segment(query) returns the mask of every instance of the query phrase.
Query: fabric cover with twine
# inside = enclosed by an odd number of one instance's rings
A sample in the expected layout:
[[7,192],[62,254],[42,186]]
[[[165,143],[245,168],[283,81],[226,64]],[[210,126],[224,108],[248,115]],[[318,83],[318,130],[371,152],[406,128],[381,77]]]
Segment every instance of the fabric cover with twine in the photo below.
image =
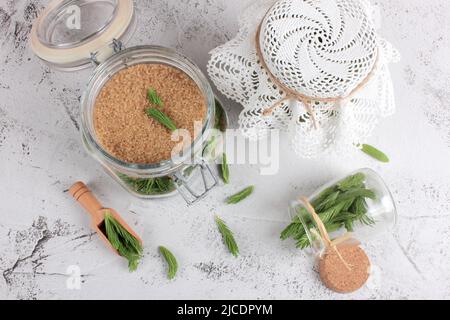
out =
[[228,97],[243,105],[244,109],[239,116],[240,127],[245,135],[252,139],[263,138],[272,128],[287,131],[293,150],[302,157],[310,158],[324,155],[330,152],[346,153],[353,149],[355,144],[366,142],[380,119],[393,114],[395,109],[392,83],[387,64],[399,60],[399,53],[387,42],[375,33],[374,8],[365,0],[259,0],[250,5],[243,13],[238,34],[233,40],[213,50],[208,65],[208,73],[219,90]]

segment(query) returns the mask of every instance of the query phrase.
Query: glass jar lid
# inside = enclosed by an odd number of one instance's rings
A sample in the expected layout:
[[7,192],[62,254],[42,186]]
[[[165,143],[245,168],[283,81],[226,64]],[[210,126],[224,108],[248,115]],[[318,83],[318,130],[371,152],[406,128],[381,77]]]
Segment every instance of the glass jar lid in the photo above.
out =
[[101,62],[113,54],[119,43],[125,42],[130,38],[135,25],[134,5],[132,0],[53,0],[43,11],[36,20],[33,25],[31,33],[31,48],[37,56],[55,68],[67,71],[80,69],[88,66],[93,62]]

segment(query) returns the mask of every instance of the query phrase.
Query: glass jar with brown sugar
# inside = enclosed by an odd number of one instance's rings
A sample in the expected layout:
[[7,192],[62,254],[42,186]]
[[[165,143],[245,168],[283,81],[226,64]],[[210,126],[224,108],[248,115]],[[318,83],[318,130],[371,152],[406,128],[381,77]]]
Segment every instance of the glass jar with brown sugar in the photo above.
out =
[[[169,49],[151,46],[142,46],[128,49],[118,53],[98,67],[90,81],[81,102],[83,140],[88,150],[127,191],[141,198],[152,198],[170,195],[178,190],[189,203],[201,198],[210,188],[217,184],[217,178],[204,157],[203,151],[215,133],[211,129],[225,130],[227,120],[225,112],[213,94],[210,85],[199,69],[185,57]],[[156,91],[161,101],[161,108],[179,128],[186,129],[192,142],[183,149],[180,155],[174,156],[173,151],[179,142],[172,139],[172,132],[157,121],[149,117],[145,111],[151,104],[148,100],[148,90]],[[203,183],[199,189],[204,191],[196,192],[190,184],[190,178],[196,175],[196,170]]]
[[[208,81],[199,68],[186,57],[170,49],[156,46],[138,46],[125,49],[123,45],[132,37],[136,24],[135,8],[132,0],[113,0],[91,1],[75,0],[69,1],[53,0],[41,13],[34,23],[31,33],[30,44],[37,56],[52,68],[65,71],[72,71],[95,66],[95,70],[81,99],[81,129],[83,142],[90,154],[101,163],[108,173],[130,193],[140,198],[149,199],[168,196],[179,192],[189,204],[201,199],[219,181],[208,163],[215,159],[205,156],[205,149],[211,150],[212,141],[217,141],[217,129],[224,130],[227,124],[226,113],[215,97]],[[179,139],[173,139],[173,132],[149,115],[147,110],[153,108],[169,117],[177,129],[183,129],[185,139],[181,149]],[[150,90],[157,93],[162,103],[156,106],[149,99],[148,94]]]

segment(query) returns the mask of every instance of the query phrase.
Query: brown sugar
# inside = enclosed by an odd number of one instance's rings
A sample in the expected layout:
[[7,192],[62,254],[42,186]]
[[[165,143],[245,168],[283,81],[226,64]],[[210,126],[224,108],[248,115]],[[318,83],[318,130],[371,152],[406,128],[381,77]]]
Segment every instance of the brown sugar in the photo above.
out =
[[194,125],[196,121],[204,122],[206,115],[206,105],[205,98],[196,83],[185,73],[180,70],[170,66],[161,64],[140,64],[129,67],[118,72],[104,85],[96,99],[94,109],[94,126],[97,140],[106,151],[116,158],[128,163],[150,164],[170,159],[172,150],[178,142],[171,140],[171,132],[157,121],[149,117],[145,112],[146,108],[152,107],[147,98],[147,89],[154,88],[165,105],[160,109],[169,116],[179,129],[187,129],[190,133],[192,139],[194,139]]
[[368,279],[370,270],[370,262],[364,251],[357,245],[339,245],[337,248],[341,256],[348,265],[347,267],[337,254],[336,250],[330,247],[321,258],[319,261],[319,270],[320,276],[324,284],[331,290],[341,293],[347,293],[355,291],[362,287]]

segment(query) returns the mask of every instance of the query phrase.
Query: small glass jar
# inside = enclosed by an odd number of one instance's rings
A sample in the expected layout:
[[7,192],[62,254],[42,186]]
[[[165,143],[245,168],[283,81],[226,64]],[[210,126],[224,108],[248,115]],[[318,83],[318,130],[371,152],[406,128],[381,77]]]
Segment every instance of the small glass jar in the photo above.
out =
[[[376,172],[371,169],[364,168],[357,170],[342,178],[336,179],[324,185],[316,190],[308,199],[317,212],[318,202],[323,203],[324,195],[334,187],[348,177],[358,175],[363,175],[363,184],[364,188],[370,190],[374,195],[373,199],[369,198],[365,198],[365,213],[363,219],[357,219],[348,227],[343,223],[329,224],[327,229],[330,237],[332,239],[342,236],[346,233],[350,234],[351,238],[363,243],[375,238],[385,232],[393,229],[397,221],[397,213],[395,203],[391,193],[383,180]],[[307,242],[315,255],[320,255],[325,247],[316,224],[307,212],[303,203],[301,200],[295,200],[290,203],[289,210],[289,215],[292,221],[297,221],[301,232],[296,234],[304,235],[302,240],[296,244],[301,247],[303,243]],[[351,217],[353,209],[349,207],[347,215]],[[326,219],[327,215],[323,215],[318,212],[322,220]]]
[[[215,159],[211,157],[212,142],[218,143],[217,129],[224,131],[228,123],[226,113],[212,91],[210,84],[199,68],[187,58],[171,49],[155,46],[138,46],[125,49],[124,44],[131,38],[136,26],[136,15],[133,0],[52,0],[33,23],[30,39],[30,44],[36,55],[53,69],[65,71],[73,71],[94,66],[95,68],[81,100],[81,130],[83,143],[88,151],[122,187],[130,193],[142,199],[150,199],[169,196],[179,192],[189,204],[201,199],[206,193],[218,183],[218,178],[208,163]],[[96,98],[103,86],[119,71],[133,65],[151,63],[168,65],[185,73],[196,83],[204,98],[208,110],[200,132],[189,147],[183,150],[183,155],[174,159],[170,159],[153,164],[137,164],[124,162],[109,154],[99,143],[94,129],[93,115]],[[208,155],[204,154],[208,148]]]

